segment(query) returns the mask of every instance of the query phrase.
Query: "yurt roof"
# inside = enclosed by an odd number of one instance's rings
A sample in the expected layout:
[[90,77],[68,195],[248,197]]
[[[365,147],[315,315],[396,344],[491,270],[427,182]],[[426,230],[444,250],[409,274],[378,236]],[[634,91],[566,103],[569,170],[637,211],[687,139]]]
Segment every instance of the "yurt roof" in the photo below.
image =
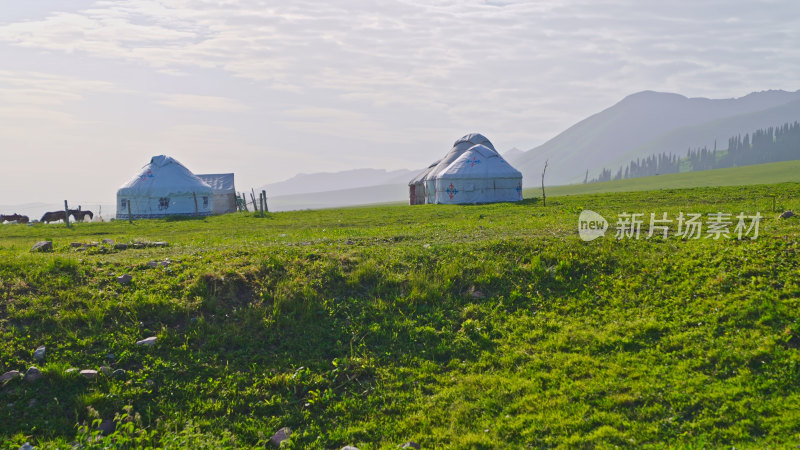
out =
[[522,173],[514,168],[494,150],[483,145],[474,145],[466,151],[448,166],[437,174],[437,178],[444,179],[476,179],[499,178],[521,178]]
[[213,193],[212,188],[174,158],[162,154],[151,158],[150,162],[144,166],[133,178],[118,190],[119,195],[143,196],[152,197],[159,196],[182,195],[194,193],[207,195]]
[[482,145],[490,151],[497,154],[492,143],[486,137],[479,133],[471,133],[461,137],[455,141],[450,151],[438,162],[436,166],[428,171],[422,179],[431,180],[444,170],[470,148],[476,145]]
[[428,166],[427,168],[422,171],[409,182],[409,186],[413,185],[422,181],[428,173],[438,165],[441,160],[437,160],[437,161]]
[[234,173],[226,173],[222,174],[197,174],[196,176],[211,187],[215,193],[235,193],[234,177]]

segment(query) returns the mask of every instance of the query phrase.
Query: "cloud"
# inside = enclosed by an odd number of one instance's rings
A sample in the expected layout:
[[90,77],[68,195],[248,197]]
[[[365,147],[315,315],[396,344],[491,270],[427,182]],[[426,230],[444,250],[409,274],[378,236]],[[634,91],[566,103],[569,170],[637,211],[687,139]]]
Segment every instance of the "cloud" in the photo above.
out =
[[201,111],[224,112],[240,112],[250,110],[250,107],[235,100],[222,97],[203,95],[179,94],[161,94],[156,96],[160,98],[157,103],[177,109],[181,109]]

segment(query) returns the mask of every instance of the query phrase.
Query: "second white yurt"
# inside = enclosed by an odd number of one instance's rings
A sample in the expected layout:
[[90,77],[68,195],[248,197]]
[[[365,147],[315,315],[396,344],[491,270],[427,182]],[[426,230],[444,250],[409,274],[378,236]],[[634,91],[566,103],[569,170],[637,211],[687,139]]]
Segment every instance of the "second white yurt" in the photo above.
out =
[[197,177],[210,186],[213,191],[213,209],[212,214],[216,215],[229,213],[237,211],[237,196],[234,181],[234,173],[225,173],[223,174],[197,174]]
[[212,214],[213,208],[213,189],[175,159],[164,155],[153,156],[149,163],[143,167],[137,175],[117,191],[117,219],[157,218],[178,215],[190,216],[195,215],[203,216]]
[[514,168],[493,149],[483,145],[474,145],[464,152],[454,161],[436,175],[433,181],[434,187],[434,203],[441,204],[463,204],[522,201],[522,174]]

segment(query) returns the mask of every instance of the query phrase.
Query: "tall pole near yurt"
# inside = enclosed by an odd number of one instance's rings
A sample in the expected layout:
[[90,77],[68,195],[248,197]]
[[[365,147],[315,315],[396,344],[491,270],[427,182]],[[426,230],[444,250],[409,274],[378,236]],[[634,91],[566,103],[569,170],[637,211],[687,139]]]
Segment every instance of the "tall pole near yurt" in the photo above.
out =
[[133,224],[132,214],[131,211],[130,200],[129,198],[126,202],[127,206],[129,223],[132,224]]
[[193,192],[194,203],[195,207],[195,216],[198,216],[199,214],[198,204],[197,199],[196,193]]
[[267,195],[265,190],[262,190],[262,192],[264,200],[264,210],[267,212],[269,212],[268,208],[267,199]]
[[543,199],[543,206],[546,206],[546,199],[544,181],[545,174],[548,164],[548,160],[546,160],[545,163],[542,173],[541,182],[542,193]]
[[69,219],[69,214],[68,201],[66,200],[64,200],[64,204],[65,216],[64,220],[67,228],[71,227],[70,226]]

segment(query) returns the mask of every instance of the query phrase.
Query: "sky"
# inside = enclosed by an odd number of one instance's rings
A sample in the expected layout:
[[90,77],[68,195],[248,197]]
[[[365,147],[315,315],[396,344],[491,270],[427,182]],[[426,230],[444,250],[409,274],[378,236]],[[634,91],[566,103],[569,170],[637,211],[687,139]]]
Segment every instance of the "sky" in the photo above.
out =
[[239,191],[283,180],[298,173],[329,172],[365,167],[390,170],[423,168],[446,153],[456,138],[473,131],[485,134],[502,153],[513,147],[526,150],[541,144],[577,122],[640,90],[674,92],[691,97],[732,98],[767,89],[800,90],[800,4],[795,0],[654,1],[646,0],[328,0],[324,1],[186,0],[32,0],[0,2],[0,204],[83,202],[114,203],[117,190],[156,154],[173,156],[196,173],[235,172]]

